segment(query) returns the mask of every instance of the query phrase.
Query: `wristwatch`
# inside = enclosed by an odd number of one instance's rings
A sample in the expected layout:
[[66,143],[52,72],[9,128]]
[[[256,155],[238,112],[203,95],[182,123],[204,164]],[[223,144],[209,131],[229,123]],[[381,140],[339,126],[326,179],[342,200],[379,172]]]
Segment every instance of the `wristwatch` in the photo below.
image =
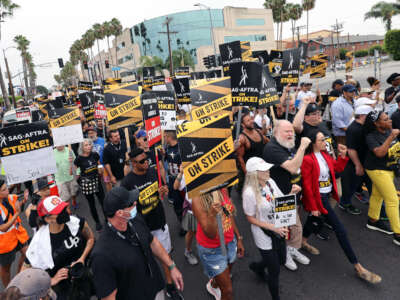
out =
[[172,264],[168,266],[168,268],[171,272],[176,266],[176,265],[174,261],[172,261]]
[[243,240],[243,236],[240,235],[238,236],[237,237],[238,240]]

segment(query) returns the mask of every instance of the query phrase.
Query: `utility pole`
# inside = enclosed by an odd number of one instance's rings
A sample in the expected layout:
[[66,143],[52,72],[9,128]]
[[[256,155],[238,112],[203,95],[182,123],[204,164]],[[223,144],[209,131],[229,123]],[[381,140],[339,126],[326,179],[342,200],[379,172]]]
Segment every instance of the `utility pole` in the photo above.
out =
[[[336,18],[336,23],[332,25],[331,26],[333,30],[336,34],[337,38],[337,45],[336,43],[337,51],[337,55],[334,60],[335,61],[334,64],[336,67],[336,57],[339,57],[340,59],[339,42],[339,35],[341,31],[342,33],[343,25],[345,23],[338,23],[338,21]],[[332,36],[332,52],[334,52],[333,35]]]
[[169,55],[170,65],[170,76],[174,75],[173,74],[173,63],[172,58],[171,43],[170,34],[175,34],[179,32],[174,31],[170,31],[169,25],[172,20],[172,18],[168,17],[166,17],[166,21],[164,23],[165,27],[166,25],[167,31],[165,32],[158,32],[161,34],[167,34],[168,44]]
[[299,47],[300,37],[300,30],[306,28],[306,27],[304,24],[303,26],[299,26],[295,27],[295,29],[297,33],[297,47]]

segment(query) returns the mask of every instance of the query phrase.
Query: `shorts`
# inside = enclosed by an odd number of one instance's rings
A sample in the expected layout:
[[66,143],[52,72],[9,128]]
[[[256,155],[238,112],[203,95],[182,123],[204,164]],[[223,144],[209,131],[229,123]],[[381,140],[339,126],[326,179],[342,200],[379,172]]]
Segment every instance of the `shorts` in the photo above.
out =
[[15,259],[16,255],[17,252],[23,248],[26,244],[21,244],[19,241],[17,245],[12,251],[6,253],[0,254],[0,266],[4,266],[11,265]]
[[75,180],[71,180],[57,185],[59,193],[60,198],[65,201],[69,201],[73,196],[76,196],[79,188],[79,186]]
[[237,242],[235,237],[231,242],[226,245],[227,249],[227,257],[223,256],[222,252],[220,247],[214,248],[206,248],[202,246],[197,243],[198,254],[203,266],[204,272],[206,276],[210,279],[215,277],[224,272],[228,266],[228,263],[231,264],[236,260],[237,246]]
[[168,253],[170,253],[172,249],[170,235],[169,231],[168,224],[165,224],[164,226],[164,230],[162,229],[151,231],[152,235],[158,239],[164,248],[167,252]]
[[186,213],[183,217],[182,222],[182,227],[185,231],[189,231],[196,232],[197,228],[197,221],[193,213],[187,212]]

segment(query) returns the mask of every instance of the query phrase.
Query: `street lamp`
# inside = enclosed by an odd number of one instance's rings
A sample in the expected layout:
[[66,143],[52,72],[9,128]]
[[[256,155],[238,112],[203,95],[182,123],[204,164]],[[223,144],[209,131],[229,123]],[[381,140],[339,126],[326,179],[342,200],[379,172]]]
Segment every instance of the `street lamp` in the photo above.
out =
[[211,13],[211,8],[203,4],[199,3],[195,4],[194,5],[194,6],[202,8],[207,9],[209,13],[210,23],[210,28],[211,32],[212,42],[213,45],[215,58],[217,59],[217,54],[215,40],[214,38],[213,25]]
[[9,85],[10,91],[14,104],[15,105],[16,105],[16,101],[14,91],[13,85],[12,83],[12,79],[8,63],[8,61],[5,54],[6,50],[10,49],[11,48],[17,49],[18,48],[14,46],[10,46],[5,49],[3,49],[3,54],[6,67],[9,81]]

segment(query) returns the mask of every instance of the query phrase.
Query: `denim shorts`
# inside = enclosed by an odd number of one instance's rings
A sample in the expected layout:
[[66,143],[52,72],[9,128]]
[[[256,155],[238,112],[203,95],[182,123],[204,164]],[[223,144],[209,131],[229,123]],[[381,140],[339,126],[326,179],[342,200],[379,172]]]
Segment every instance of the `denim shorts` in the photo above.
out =
[[237,246],[237,242],[235,237],[231,242],[226,245],[227,249],[227,257],[223,256],[222,252],[220,247],[214,248],[206,248],[198,244],[197,243],[198,254],[203,266],[205,275],[210,279],[215,277],[224,272],[227,267],[228,267],[228,263],[231,264],[236,260]]

